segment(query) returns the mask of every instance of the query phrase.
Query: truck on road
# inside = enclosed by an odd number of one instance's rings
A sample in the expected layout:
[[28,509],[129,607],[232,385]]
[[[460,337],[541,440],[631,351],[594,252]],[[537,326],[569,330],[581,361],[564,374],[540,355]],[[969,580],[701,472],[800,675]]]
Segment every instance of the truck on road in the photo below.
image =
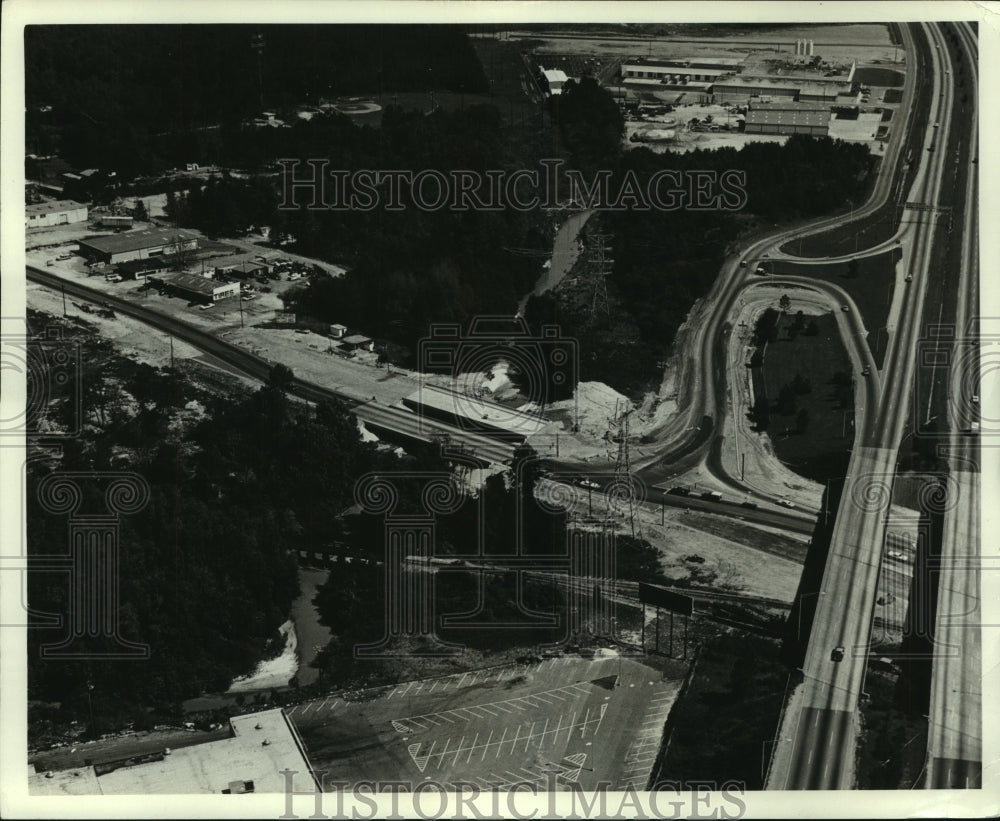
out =
[[722,500],[722,494],[717,491],[707,491],[701,494],[701,498],[710,501],[715,501],[717,502]]

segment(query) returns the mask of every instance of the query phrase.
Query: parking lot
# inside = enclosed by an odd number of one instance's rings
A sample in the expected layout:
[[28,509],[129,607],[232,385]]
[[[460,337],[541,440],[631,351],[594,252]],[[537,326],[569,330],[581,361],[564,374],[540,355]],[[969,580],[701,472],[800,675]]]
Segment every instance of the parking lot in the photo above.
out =
[[391,780],[475,783],[482,789],[508,789],[515,784],[535,784],[541,789],[565,789],[574,782],[589,790],[602,783],[619,790],[627,783],[643,789],[659,749],[664,722],[680,687],[685,667],[679,664],[665,676],[641,659],[608,654],[589,659],[569,656],[400,684],[360,702],[332,696],[285,710],[303,738],[313,768],[326,772],[327,781]]

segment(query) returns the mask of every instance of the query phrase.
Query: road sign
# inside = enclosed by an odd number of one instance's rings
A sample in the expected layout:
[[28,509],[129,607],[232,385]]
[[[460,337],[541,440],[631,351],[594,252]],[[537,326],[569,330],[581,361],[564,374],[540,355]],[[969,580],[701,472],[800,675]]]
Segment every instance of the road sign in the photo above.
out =
[[649,604],[688,616],[692,615],[694,611],[694,599],[664,588],[639,582],[639,596],[642,603]]

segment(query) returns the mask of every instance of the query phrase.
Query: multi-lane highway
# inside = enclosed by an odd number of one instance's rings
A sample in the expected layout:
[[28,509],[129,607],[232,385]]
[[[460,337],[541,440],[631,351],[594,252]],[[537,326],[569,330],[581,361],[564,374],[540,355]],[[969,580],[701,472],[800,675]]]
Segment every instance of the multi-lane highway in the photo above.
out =
[[[982,698],[981,567],[983,559],[980,524],[980,463],[979,436],[962,433],[978,422],[979,368],[977,341],[978,328],[978,178],[975,172],[968,174],[962,232],[962,251],[955,322],[958,334],[952,354],[948,388],[948,479],[942,499],[943,526],[935,620],[926,769],[923,786],[933,789],[982,788]],[[957,24],[955,28],[968,67],[973,99],[978,93],[977,39],[969,24]],[[978,153],[977,114],[974,110],[969,152],[975,158]]]
[[[803,683],[788,701],[768,780],[770,789],[845,789],[854,786],[854,763],[858,728],[857,705],[863,688],[882,553],[885,519],[889,507],[896,455],[909,417],[918,345],[936,227],[935,220],[923,220],[903,225],[898,235],[904,246],[904,264],[915,279],[903,294],[903,318],[889,344],[881,390],[867,399],[835,525],[830,551],[817,601],[813,630],[802,669]],[[930,118],[924,137],[926,148],[916,174],[907,199],[935,204],[949,167],[947,150],[951,130],[968,126],[951,120],[955,93],[944,35],[936,24],[919,27],[931,45],[929,63],[922,67],[921,81],[933,84]]]

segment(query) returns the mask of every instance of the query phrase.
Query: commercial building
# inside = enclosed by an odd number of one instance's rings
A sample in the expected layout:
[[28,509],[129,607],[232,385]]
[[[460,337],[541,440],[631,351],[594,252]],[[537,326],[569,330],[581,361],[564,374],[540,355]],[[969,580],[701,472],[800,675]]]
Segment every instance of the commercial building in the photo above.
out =
[[280,708],[229,718],[229,738],[173,749],[167,748],[123,759],[98,761],[88,765],[60,771],[33,772],[29,768],[28,785],[30,795],[134,795],[283,793],[286,788],[286,778],[281,771],[294,771],[293,786],[298,791],[314,790],[315,783],[305,751],[294,727]]
[[550,95],[556,96],[561,94],[564,85],[568,79],[566,73],[560,69],[546,69],[542,68],[541,71],[549,90]]
[[113,236],[90,237],[79,241],[80,254],[93,261],[100,261],[110,264],[197,249],[199,245],[198,235],[192,232],[175,228],[152,228]]
[[132,260],[115,264],[115,271],[125,280],[141,280],[153,275],[166,273],[174,269],[176,262],[176,257],[172,256],[158,256],[145,259]]
[[58,225],[85,222],[88,217],[88,210],[86,205],[72,200],[58,200],[29,205],[25,206],[26,218],[26,228],[50,227]]
[[343,337],[341,341],[344,347],[351,350],[357,350],[374,351],[374,340],[368,337],[358,334]]
[[348,328],[341,324],[330,324],[329,331],[330,336],[336,339],[341,339],[346,336]]
[[241,288],[239,282],[224,283],[193,274],[179,273],[178,274],[149,276],[149,281],[168,291],[193,301],[206,302],[216,302],[226,298],[240,295]]
[[752,102],[745,119],[745,129],[747,134],[775,134],[780,135],[803,134],[814,136],[827,136],[831,118],[830,107],[815,103],[799,103],[784,101],[769,103]]

